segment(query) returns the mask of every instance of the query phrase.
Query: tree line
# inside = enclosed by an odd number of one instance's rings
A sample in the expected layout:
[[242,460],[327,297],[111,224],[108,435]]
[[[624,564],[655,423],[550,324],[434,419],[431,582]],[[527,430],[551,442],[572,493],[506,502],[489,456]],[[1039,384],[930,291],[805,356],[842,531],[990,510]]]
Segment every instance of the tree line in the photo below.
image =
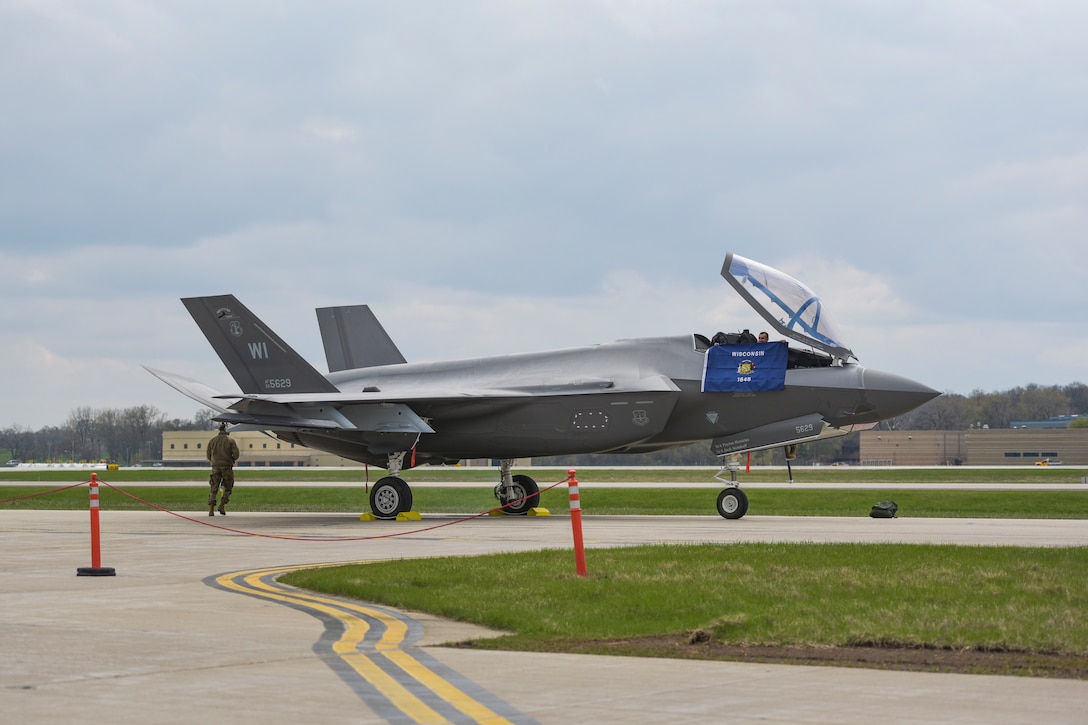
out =
[[87,407],[75,408],[61,426],[47,426],[35,431],[27,427],[16,425],[0,430],[0,452],[7,450],[12,460],[40,462],[107,462],[130,465],[148,461],[157,461],[162,459],[162,435],[164,431],[193,430],[211,430],[215,427],[210,410],[203,410],[196,413],[193,419],[168,419],[155,406],[141,405],[123,409],[94,409]]
[[[979,428],[1009,428],[1016,421],[1039,421],[1065,415],[1088,415],[1088,385],[1079,382],[1064,386],[1043,386],[1032,384],[1002,392],[973,391],[968,397],[947,392],[912,411],[891,421],[894,425],[888,429],[911,430],[951,430],[958,431]],[[1088,425],[1088,421],[1079,421],[1078,425]]]
[[[213,430],[212,410],[198,411],[192,419],[168,419],[154,406],[142,405],[124,409],[95,409],[84,407],[73,410],[61,426],[48,426],[36,431],[17,425],[0,430],[0,452],[8,450],[10,458],[23,461],[58,462],[110,461],[125,465],[162,460],[162,432]],[[948,392],[904,415],[882,422],[879,427],[886,430],[967,430],[975,428],[1008,428],[1015,422],[1045,420],[1055,416],[1078,414],[1082,416],[1073,425],[1088,427],[1088,385],[1077,383],[1063,386],[1041,386],[1033,384],[1000,392],[975,391],[966,396]],[[658,465],[662,466],[713,465],[719,463],[705,442],[688,446],[639,455],[601,454],[582,456],[556,456],[536,460],[540,465]],[[801,445],[797,463],[857,462],[859,440],[857,434]],[[785,464],[784,454],[780,449],[753,453],[753,462],[762,465]]]

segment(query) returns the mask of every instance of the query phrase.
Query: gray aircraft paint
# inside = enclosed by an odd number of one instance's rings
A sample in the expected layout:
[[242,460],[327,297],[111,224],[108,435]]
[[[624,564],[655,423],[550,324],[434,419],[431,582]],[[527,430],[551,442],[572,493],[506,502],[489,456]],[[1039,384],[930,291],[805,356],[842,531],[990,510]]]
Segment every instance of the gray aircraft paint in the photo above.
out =
[[[217,411],[213,419],[249,429],[267,430],[281,439],[390,469],[394,476],[405,466],[480,458],[503,460],[503,485],[510,485],[509,464],[515,458],[582,453],[639,453],[706,440],[717,455],[799,443],[863,429],[917,407],[940,393],[914,381],[860,366],[840,338],[817,297],[806,286],[777,270],[729,253],[721,274],[778,332],[813,349],[792,348],[783,389],[760,392],[701,392],[708,338],[700,334],[621,340],[594,346],[451,361],[408,363],[367,306],[318,309],[317,315],[331,373],[323,376],[232,295],[183,299],[185,305],[237,383],[241,393],[222,394],[188,378],[148,368],[150,372],[183,393]],[[411,497],[407,485],[397,478],[399,490]]]

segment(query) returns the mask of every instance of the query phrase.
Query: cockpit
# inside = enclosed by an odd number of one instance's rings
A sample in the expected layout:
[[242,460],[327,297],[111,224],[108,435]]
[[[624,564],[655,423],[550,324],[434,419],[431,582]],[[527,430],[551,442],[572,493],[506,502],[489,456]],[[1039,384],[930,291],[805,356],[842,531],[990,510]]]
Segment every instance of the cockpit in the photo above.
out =
[[[831,367],[834,363],[834,357],[817,351],[797,348],[790,346],[788,350],[788,362],[786,366],[790,369],[822,367]],[[693,334],[694,350],[703,353],[711,347],[717,344],[741,344],[757,340],[758,339],[747,330],[736,333],[717,332],[711,338],[697,332]]]
[[[789,349],[789,367],[826,367],[856,357],[843,341],[836,327],[826,313],[818,296],[804,284],[783,272],[730,252],[724,262],[721,275],[777,333],[812,349]],[[732,344],[754,342],[758,338],[746,329],[737,333],[720,332],[709,338],[697,333],[693,335],[696,351],[705,351],[715,344]]]

